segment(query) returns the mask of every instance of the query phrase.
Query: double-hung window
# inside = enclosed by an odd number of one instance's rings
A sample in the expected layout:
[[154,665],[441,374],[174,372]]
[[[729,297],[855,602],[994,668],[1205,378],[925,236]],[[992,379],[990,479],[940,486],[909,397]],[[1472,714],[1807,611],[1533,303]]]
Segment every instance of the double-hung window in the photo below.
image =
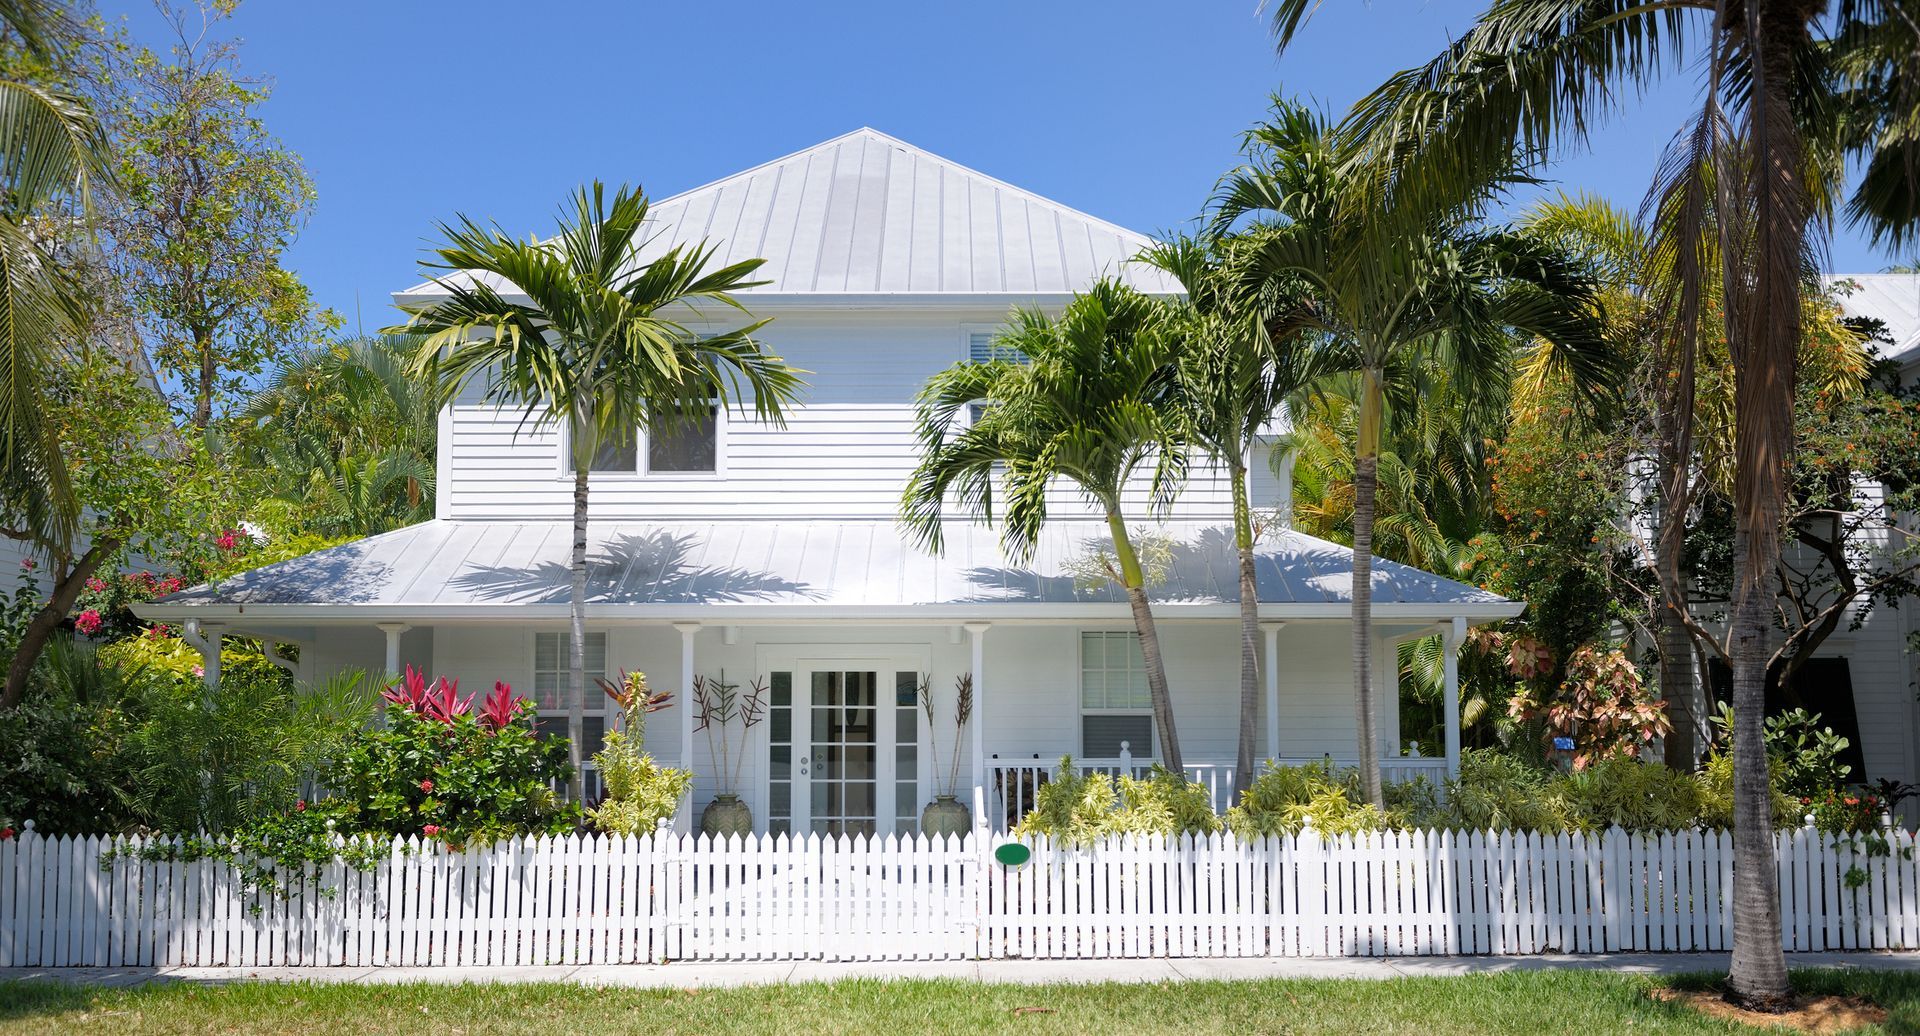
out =
[[[967,342],[967,352],[968,360],[975,363],[983,363],[995,360],[1005,360],[1020,363],[1029,363],[1028,357],[1018,349],[1002,344],[998,340],[1000,333],[999,329],[969,328],[965,331]],[[968,419],[976,423],[988,404],[974,403],[968,405]]]
[[1081,749],[1083,758],[1096,760],[1118,758],[1123,742],[1134,759],[1147,760],[1154,755],[1154,728],[1144,660],[1137,632],[1081,632]]
[[[654,415],[644,433],[639,429],[622,429],[604,436],[590,462],[589,472],[635,475],[715,474],[719,471],[721,457],[720,436],[722,420],[719,406],[709,405]],[[570,439],[565,445],[564,469],[570,476],[574,469]],[[576,429],[570,429],[570,436],[579,434]]]
[[[565,632],[536,632],[534,646],[533,696],[538,708],[536,728],[541,736],[566,736],[572,699],[570,692],[570,635]],[[607,719],[605,698],[596,681],[607,674],[607,633],[587,632],[585,642],[586,695],[583,700],[583,733],[582,758],[589,758],[603,747]]]

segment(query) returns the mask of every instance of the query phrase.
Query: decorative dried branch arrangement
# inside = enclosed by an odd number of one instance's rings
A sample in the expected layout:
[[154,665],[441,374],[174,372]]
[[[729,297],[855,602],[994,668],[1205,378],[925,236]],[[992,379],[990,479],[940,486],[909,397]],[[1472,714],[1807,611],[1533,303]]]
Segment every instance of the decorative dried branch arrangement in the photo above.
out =
[[727,683],[723,669],[719,678],[695,676],[692,688],[696,709],[696,729],[706,733],[711,758],[717,762],[716,778],[719,783],[718,794],[737,794],[741,769],[748,752],[749,731],[765,718],[768,685],[756,676],[746,695],[741,695],[737,684]]
[[942,774],[938,750],[938,735],[931,689],[931,674],[923,674],[917,688],[923,713],[927,718],[929,750],[938,787],[937,794],[944,796],[957,795],[959,762],[963,732],[971,719],[974,701],[974,688],[972,675],[968,672],[955,679],[954,737],[946,772]]

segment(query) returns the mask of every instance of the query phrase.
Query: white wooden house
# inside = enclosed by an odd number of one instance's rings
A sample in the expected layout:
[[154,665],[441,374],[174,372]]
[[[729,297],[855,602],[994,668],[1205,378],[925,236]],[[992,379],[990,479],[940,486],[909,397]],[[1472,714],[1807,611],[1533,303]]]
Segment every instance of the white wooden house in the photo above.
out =
[[[865,128],[656,203],[650,253],[703,237],[718,243],[720,261],[765,256],[767,285],[744,295],[772,349],[808,373],[801,406],[780,430],[724,413],[703,433],[640,441],[592,475],[588,665],[595,675],[640,669],[681,704],[654,717],[645,738],[651,752],[701,774],[685,819],[715,794],[714,767],[685,695],[695,673],[767,688],[768,720],[753,729],[739,790],[765,831],[908,831],[936,789],[935,740],[943,763],[958,747],[961,795],[983,786],[993,814],[1015,811],[1034,774],[1069,753],[1087,765],[1144,764],[1157,750],[1129,609],[1116,592],[1076,587],[1070,563],[1105,537],[1104,525],[1066,489],[1034,559],[1014,565],[1001,552],[995,531],[955,521],[941,557],[916,549],[895,522],[902,482],[915,463],[913,397],[930,374],[982,351],[1014,306],[1058,307],[1100,275],[1116,275],[1149,292],[1171,292],[1169,280],[1130,261],[1148,239]],[[441,415],[437,519],[194,589],[143,608],[147,618],[297,643],[307,676],[350,666],[391,673],[409,664],[480,689],[504,678],[563,725],[571,479],[559,429],[532,427],[473,398],[454,403]],[[1257,751],[1280,760],[1355,759],[1357,722],[1348,663],[1350,551],[1270,523],[1258,547],[1263,687]],[[1224,805],[1238,727],[1238,609],[1228,487],[1218,472],[1199,468],[1164,522],[1139,514],[1138,527],[1173,539],[1177,561],[1155,597],[1185,761]],[[1375,563],[1378,658],[1390,660],[1396,640],[1444,631],[1455,646],[1469,625],[1516,615],[1521,605],[1402,565]],[[1381,747],[1390,777],[1446,774],[1457,764],[1458,740],[1405,755],[1390,662],[1378,666]],[[957,746],[950,720],[956,679],[973,678],[975,719]],[[1287,486],[1256,463],[1253,499],[1283,516]],[[913,693],[924,673],[936,695],[938,719],[930,732]],[[591,692],[585,704],[590,742],[610,720],[608,702]],[[396,294],[417,301],[439,290],[431,281]]]

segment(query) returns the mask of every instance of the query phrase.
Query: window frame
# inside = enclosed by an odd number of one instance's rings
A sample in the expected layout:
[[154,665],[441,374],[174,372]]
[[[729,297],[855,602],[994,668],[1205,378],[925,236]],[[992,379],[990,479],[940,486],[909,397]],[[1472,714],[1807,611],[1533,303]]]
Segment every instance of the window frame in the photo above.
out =
[[[724,478],[726,474],[729,431],[728,407],[716,401],[714,405],[714,469],[706,471],[652,470],[649,460],[651,437],[650,430],[643,425],[636,429],[636,461],[634,470],[589,471],[589,483],[602,480],[615,481],[645,480],[656,481],[711,481]],[[572,468],[572,421],[564,421],[561,427],[557,460],[557,478],[571,483],[575,473]]]
[[[1086,703],[1088,668],[1086,650],[1089,635],[1096,634],[1106,637],[1117,634],[1125,636],[1137,644],[1139,639],[1137,631],[1123,628],[1084,628],[1075,630],[1077,669],[1075,707],[1076,735],[1081,758],[1097,761],[1117,758],[1112,756],[1092,756],[1087,749],[1085,719],[1089,716],[1143,716],[1147,721],[1146,746],[1129,743],[1129,750],[1132,760],[1149,763],[1157,760],[1157,730],[1151,702],[1151,690],[1147,706],[1130,708],[1089,708]],[[1110,671],[1103,661],[1100,668],[1102,672]],[[1143,679],[1145,670],[1143,661],[1142,669]]]

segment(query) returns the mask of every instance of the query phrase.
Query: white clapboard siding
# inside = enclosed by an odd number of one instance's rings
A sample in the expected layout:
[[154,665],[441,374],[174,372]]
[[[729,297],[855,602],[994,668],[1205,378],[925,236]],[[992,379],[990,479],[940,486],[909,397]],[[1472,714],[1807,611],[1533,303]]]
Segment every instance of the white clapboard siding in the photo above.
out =
[[[217,861],[141,862],[139,839],[44,837],[30,831],[0,843],[0,966],[478,966],[629,963],[669,960],[859,960],[1585,953],[1725,950],[1730,946],[1731,839],[1724,831],[1630,834],[1617,829],[1596,835],[1421,831],[1237,839],[1232,836],[1128,837],[1075,846],[1030,839],[1031,861],[1014,868],[994,861],[995,838],[689,836],[520,838],[458,851],[416,839],[399,840],[365,872],[339,864],[280,876],[286,895],[245,891],[241,873]],[[1892,852],[1873,856],[1805,827],[1777,835],[1783,948],[1798,951],[1920,948],[1920,866],[1913,832],[1888,831]],[[110,869],[99,862],[108,849],[120,857]]]

